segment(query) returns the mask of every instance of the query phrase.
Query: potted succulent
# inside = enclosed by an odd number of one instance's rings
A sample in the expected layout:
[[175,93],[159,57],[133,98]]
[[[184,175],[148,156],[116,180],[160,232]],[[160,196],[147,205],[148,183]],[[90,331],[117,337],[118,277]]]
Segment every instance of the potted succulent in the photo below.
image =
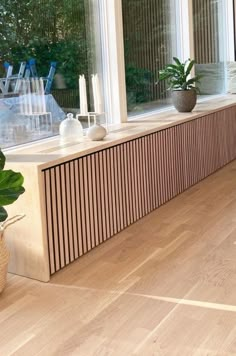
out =
[[24,193],[25,190],[23,186],[24,179],[21,173],[10,170],[4,170],[5,162],[5,157],[0,148],[0,293],[4,289],[6,282],[7,270],[9,258],[9,253],[6,247],[4,239],[4,232],[8,226],[21,219],[25,216],[23,215],[17,215],[13,217],[9,218],[7,212],[4,207],[13,203],[17,200],[20,195]]
[[197,98],[197,94],[199,91],[198,87],[194,84],[199,82],[201,77],[199,74],[191,78],[190,74],[196,62],[193,60],[189,59],[182,63],[178,58],[174,57],[173,56],[174,64],[167,64],[164,69],[159,71],[159,81],[166,80],[169,86],[168,89],[172,91],[172,99],[174,107],[180,112],[191,112],[196,104]]

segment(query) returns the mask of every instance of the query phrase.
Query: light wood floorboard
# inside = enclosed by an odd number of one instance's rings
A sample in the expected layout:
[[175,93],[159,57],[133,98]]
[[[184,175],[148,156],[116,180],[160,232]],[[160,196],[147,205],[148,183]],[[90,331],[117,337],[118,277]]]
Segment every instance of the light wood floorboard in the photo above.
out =
[[0,297],[0,356],[16,355],[29,356],[33,355],[48,356],[54,355],[105,356],[236,356],[236,161],[235,161],[136,223],[106,243],[55,275],[50,283],[46,284],[9,274],[7,288]]

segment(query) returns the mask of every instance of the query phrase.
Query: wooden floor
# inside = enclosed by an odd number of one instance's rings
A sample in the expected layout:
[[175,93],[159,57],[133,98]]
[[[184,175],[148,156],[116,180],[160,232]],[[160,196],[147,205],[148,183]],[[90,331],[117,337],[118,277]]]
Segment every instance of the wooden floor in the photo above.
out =
[[141,220],[89,254],[54,276],[50,283],[45,284],[9,274],[8,286],[0,298],[0,355],[37,355],[120,356],[140,355],[145,356],[167,356],[236,356],[236,161],[226,167]]

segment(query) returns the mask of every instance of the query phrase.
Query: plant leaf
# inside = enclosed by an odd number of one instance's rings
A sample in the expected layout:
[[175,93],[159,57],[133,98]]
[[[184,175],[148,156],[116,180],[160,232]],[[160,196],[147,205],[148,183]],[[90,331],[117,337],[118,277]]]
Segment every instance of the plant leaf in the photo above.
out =
[[188,79],[188,78],[193,67],[196,62],[195,60],[188,59],[183,63],[181,63],[179,59],[177,57],[173,57],[175,64],[167,64],[164,69],[160,70],[159,73],[159,81],[166,80],[168,84],[170,89],[172,88],[177,89],[187,90],[192,88],[192,84],[196,83],[194,82],[199,82],[199,79],[203,76],[197,75],[192,78]]
[[0,206],[3,206],[11,204],[16,200],[18,199],[18,198],[25,190],[22,185],[23,185],[24,179],[21,173],[15,172],[11,170],[6,170],[4,171],[0,171]]
[[199,82],[197,75],[196,77],[194,77],[188,80],[186,83],[188,85],[192,84],[196,82]]
[[6,220],[8,216],[7,212],[1,205],[0,208],[0,222],[2,222]]
[[177,64],[177,65],[181,66],[182,65],[180,61],[177,57],[173,57],[173,59]]
[[195,63],[196,63],[195,60],[188,60],[190,61],[186,69],[186,76],[187,78],[190,73]]
[[0,150],[0,170],[4,170],[3,169],[5,165],[5,160],[6,160],[4,155],[1,149]]

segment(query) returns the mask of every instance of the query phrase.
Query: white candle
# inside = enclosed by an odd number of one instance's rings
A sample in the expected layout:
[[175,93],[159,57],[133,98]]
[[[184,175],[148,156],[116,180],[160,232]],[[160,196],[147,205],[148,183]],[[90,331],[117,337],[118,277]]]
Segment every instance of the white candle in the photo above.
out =
[[79,85],[80,103],[80,114],[83,115],[87,115],[88,113],[87,95],[87,91],[86,84],[85,76],[83,75],[82,74],[79,78]]
[[92,75],[92,87],[93,91],[94,105],[94,109],[95,113],[99,114],[103,112],[102,101],[101,94],[101,90],[98,75],[96,74],[94,75]]
[[87,96],[87,90],[85,77],[83,74],[83,98],[84,112],[87,116],[88,113],[88,109]]
[[95,80],[95,76],[96,75],[92,74],[92,86],[93,94],[94,106],[94,110],[96,113],[97,104],[96,99],[97,101],[96,88]]
[[99,74],[95,74],[94,78],[95,78],[96,95],[96,105],[95,112],[99,114],[103,112],[102,100],[101,93],[101,89],[99,80],[98,75]]

